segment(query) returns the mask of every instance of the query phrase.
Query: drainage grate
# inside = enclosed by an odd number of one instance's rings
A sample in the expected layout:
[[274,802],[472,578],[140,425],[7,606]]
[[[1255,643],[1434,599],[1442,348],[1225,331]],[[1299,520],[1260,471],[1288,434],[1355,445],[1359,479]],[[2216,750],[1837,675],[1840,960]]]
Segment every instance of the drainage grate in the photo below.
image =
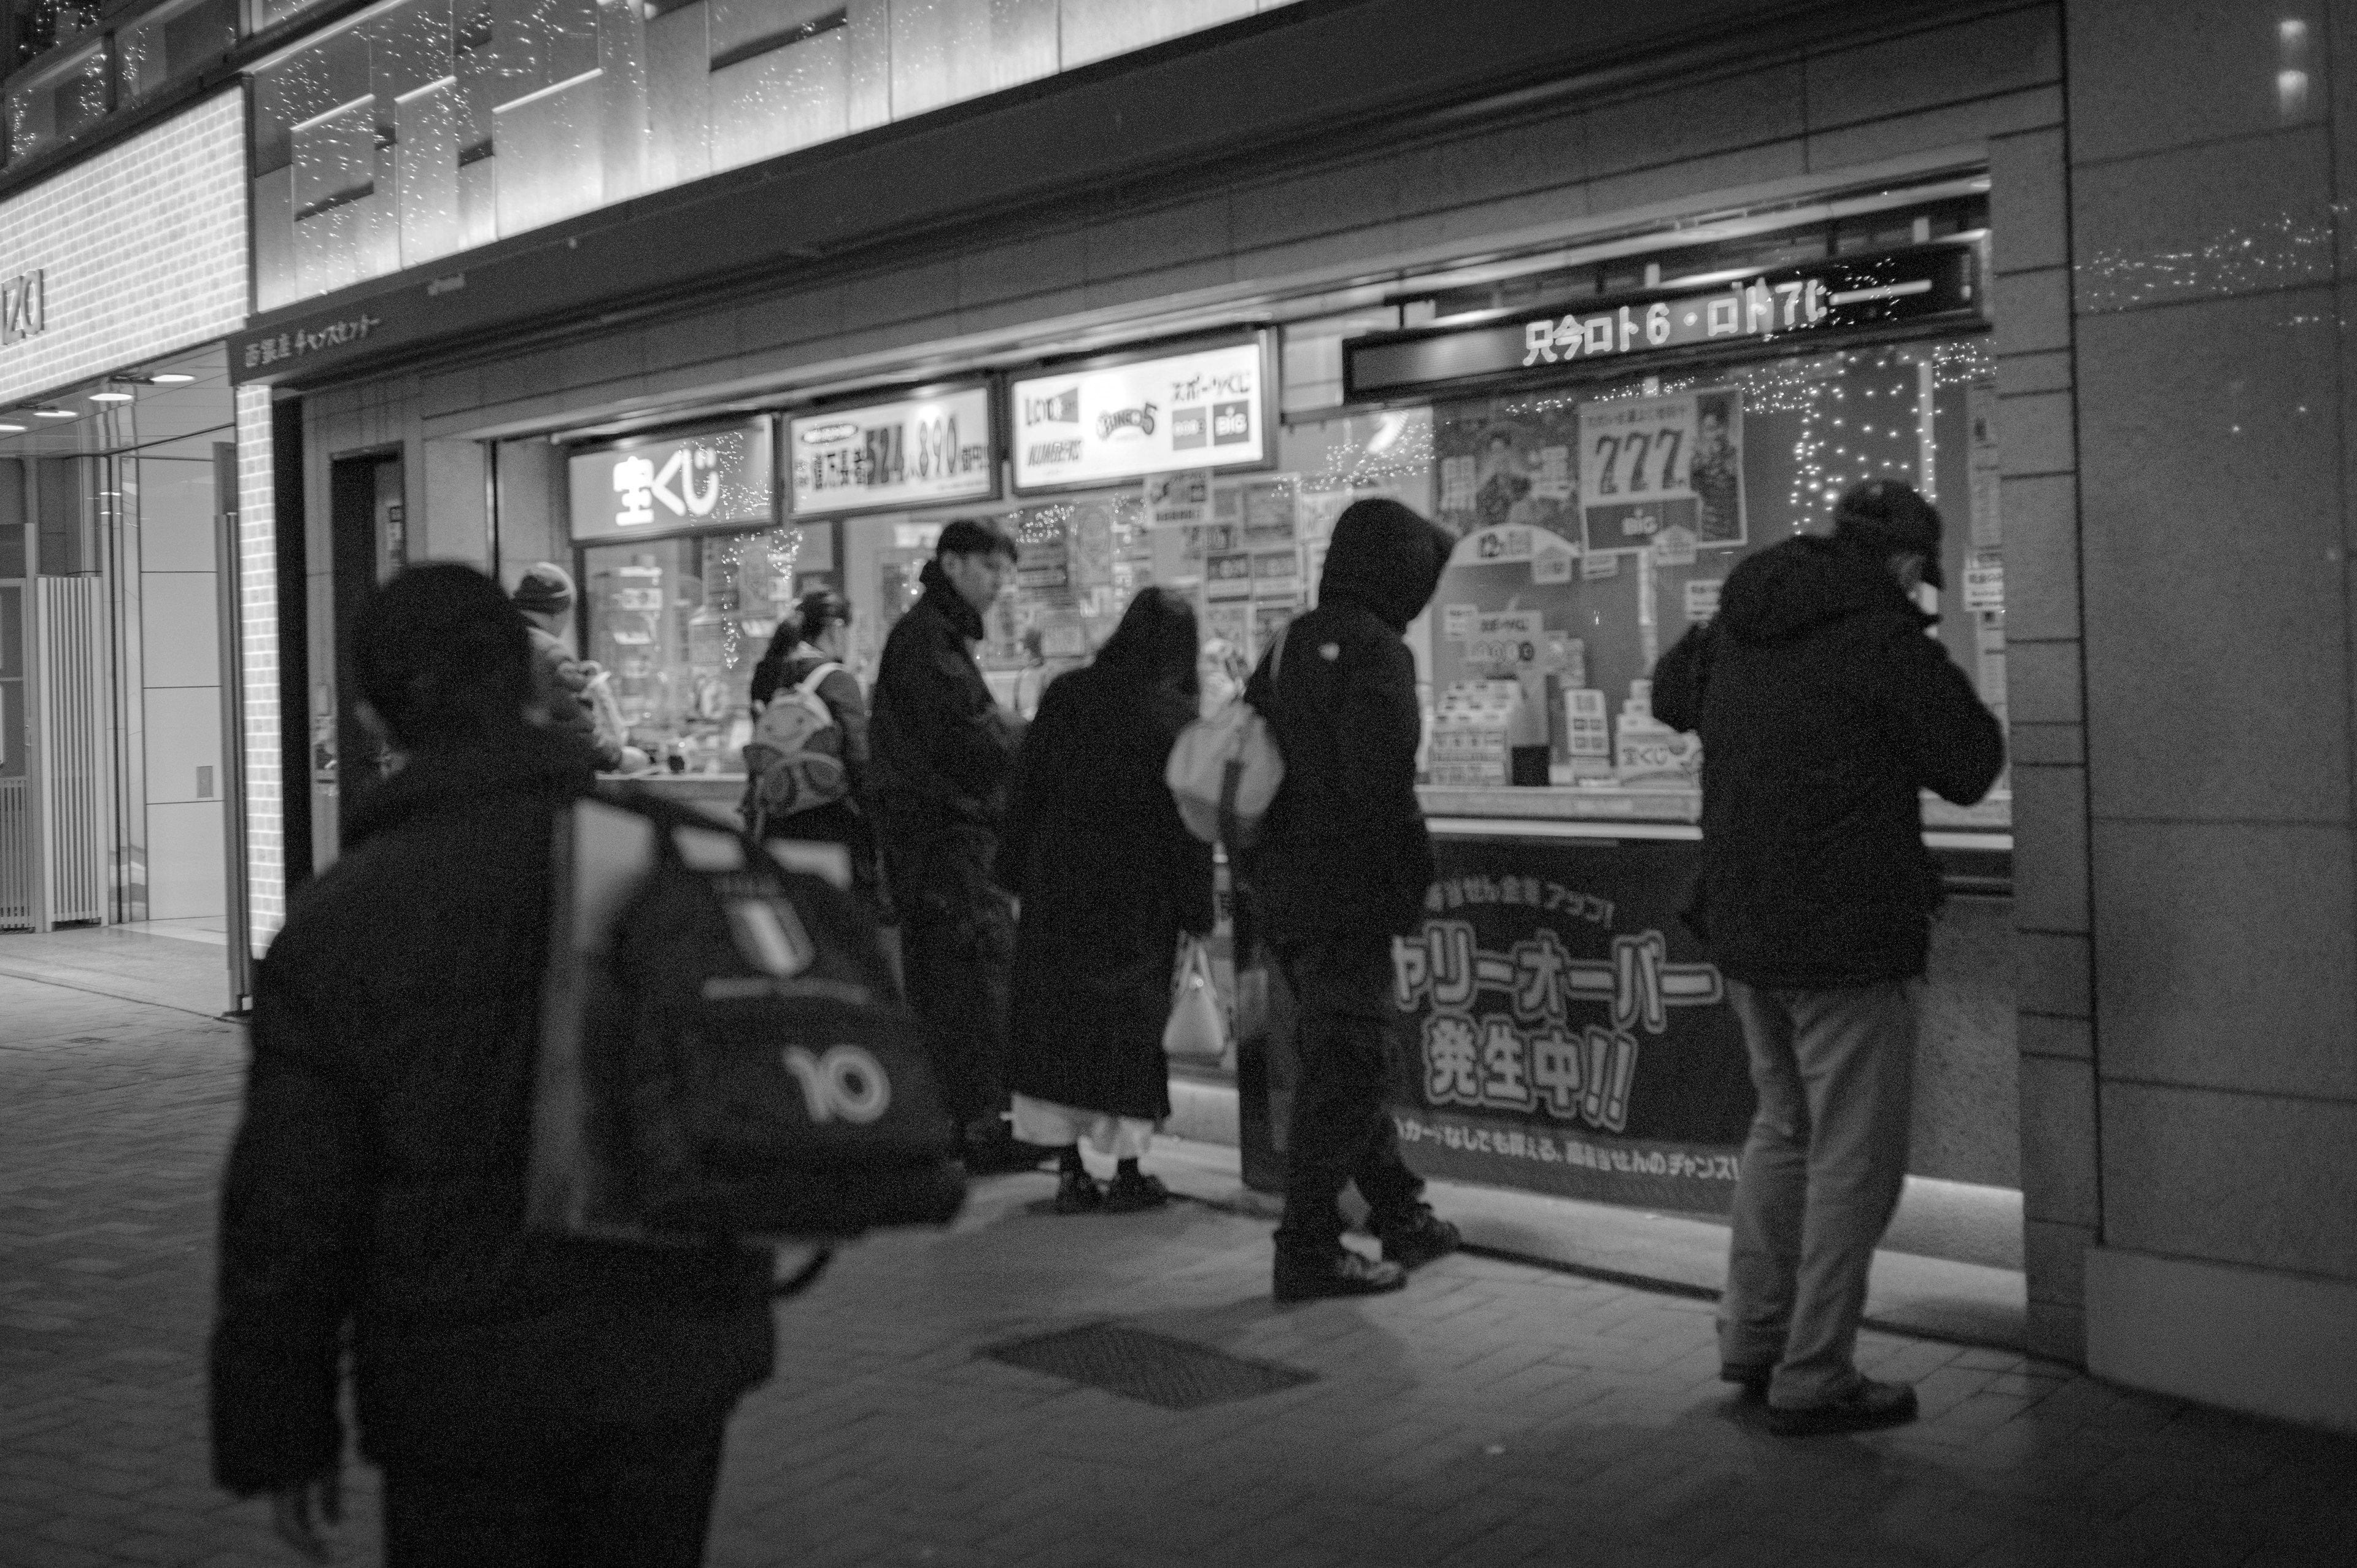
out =
[[1200,1345],[1113,1323],[1100,1323],[983,1349],[982,1356],[1171,1410],[1185,1410],[1262,1395],[1317,1380],[1316,1374],[1275,1364],[1236,1357]]

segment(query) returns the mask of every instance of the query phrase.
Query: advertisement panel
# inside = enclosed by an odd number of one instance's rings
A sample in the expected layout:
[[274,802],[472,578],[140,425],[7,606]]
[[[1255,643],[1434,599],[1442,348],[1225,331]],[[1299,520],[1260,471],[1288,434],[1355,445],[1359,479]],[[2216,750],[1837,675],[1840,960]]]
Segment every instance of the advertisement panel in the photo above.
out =
[[1488,316],[1475,323],[1363,335],[1344,343],[1344,392],[1353,401],[1554,380],[1568,370],[1634,373],[1654,364],[1738,349],[1906,326],[1978,323],[1986,318],[1978,241],[1957,238],[1904,250],[1762,271],[1703,289],[1670,287]]
[[888,403],[822,409],[788,417],[785,440],[791,467],[790,511],[797,519],[995,499],[998,489],[990,390],[985,383],[928,392]]
[[1405,1157],[1422,1174],[1622,1204],[1721,1214],[1730,1208],[1738,1156],[1755,1105],[1738,1022],[1727,1004],[1725,982],[1676,914],[1698,851],[1695,843],[1632,840],[1573,845],[1441,837],[1435,843],[1437,869],[1420,930],[1394,943],[1394,996],[1403,1033],[1390,1105]]
[[726,527],[765,527],[775,521],[776,499],[770,420],[686,434],[640,438],[576,454],[568,459],[571,537],[576,544],[596,543]]
[[1591,553],[1663,547],[1740,546],[1747,541],[1742,489],[1742,404],[1739,388],[1709,388],[1664,396],[1618,399],[1578,405],[1578,480],[1585,548]]
[[1273,381],[1267,336],[1262,333],[1248,340],[1173,353],[1103,360],[1016,378],[1009,383],[1015,485],[1020,491],[1054,490],[1189,469],[1228,469],[1265,466],[1272,460]]

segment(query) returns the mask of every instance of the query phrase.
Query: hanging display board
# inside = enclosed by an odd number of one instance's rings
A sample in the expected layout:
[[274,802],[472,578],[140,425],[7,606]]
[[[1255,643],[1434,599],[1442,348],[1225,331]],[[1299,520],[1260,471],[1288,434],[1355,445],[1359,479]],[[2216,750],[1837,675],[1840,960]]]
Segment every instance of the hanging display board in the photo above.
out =
[[827,408],[791,416],[786,421],[787,453],[791,467],[790,509],[797,518],[937,505],[992,499],[998,493],[990,388],[985,384],[945,388],[886,403]]
[[587,544],[719,528],[769,527],[775,520],[776,500],[770,420],[765,418],[753,423],[689,433],[637,438],[574,454],[568,460],[571,537],[576,543]]
[[1520,842],[1437,836],[1437,871],[1421,929],[1394,943],[1394,1002],[1405,1035],[1390,1104],[1405,1158],[1422,1174],[1614,1203],[1722,1214],[1730,1208],[1739,1152],[1756,1105],[1738,1021],[1726,1002],[1726,983],[1676,914],[1699,848],[1688,842]]
[[1019,492],[1049,491],[1127,480],[1184,469],[1230,469],[1265,467],[1273,459],[1274,390],[1271,337],[1264,332],[1246,339],[1170,352],[1106,357],[1012,379],[1008,386],[1014,478]]
[[1977,322],[1986,318],[1979,240],[1965,238],[1867,256],[1848,257],[1734,277],[1706,288],[1666,288],[1506,312],[1465,325],[1359,336],[1343,343],[1345,398],[1361,402],[1529,381],[1593,366],[1625,374],[1656,364],[1761,344],[1797,349],[1806,339],[1905,326]]

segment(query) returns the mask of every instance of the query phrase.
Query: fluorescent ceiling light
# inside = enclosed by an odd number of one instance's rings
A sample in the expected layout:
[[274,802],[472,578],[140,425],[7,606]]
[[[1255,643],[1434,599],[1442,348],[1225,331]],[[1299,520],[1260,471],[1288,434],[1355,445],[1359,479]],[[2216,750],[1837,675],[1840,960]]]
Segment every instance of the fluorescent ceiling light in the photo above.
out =
[[73,419],[80,416],[70,411],[48,406],[39,406],[30,410],[36,417],[49,419]]
[[24,433],[27,427],[21,424],[11,423],[0,422],[0,434],[17,434]]
[[89,394],[91,402],[110,403],[126,403],[134,401],[134,394],[126,392],[113,391],[103,391]]
[[160,372],[146,378],[152,382],[157,384],[181,384],[194,381],[197,378],[191,374],[177,372]]

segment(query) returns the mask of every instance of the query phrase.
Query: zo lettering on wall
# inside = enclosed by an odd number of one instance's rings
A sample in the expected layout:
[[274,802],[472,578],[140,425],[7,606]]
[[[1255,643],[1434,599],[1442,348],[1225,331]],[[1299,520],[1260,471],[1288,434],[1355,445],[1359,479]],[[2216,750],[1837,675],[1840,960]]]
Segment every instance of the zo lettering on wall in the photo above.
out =
[[24,341],[46,329],[45,269],[36,269],[0,281],[0,345],[11,345]]

